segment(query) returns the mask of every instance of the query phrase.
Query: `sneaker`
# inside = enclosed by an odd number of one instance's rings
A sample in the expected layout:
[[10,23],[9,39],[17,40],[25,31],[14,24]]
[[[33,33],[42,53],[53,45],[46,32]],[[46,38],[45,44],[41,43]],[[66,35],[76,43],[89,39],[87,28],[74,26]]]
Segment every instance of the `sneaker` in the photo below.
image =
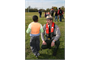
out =
[[41,54],[38,53],[35,55],[38,59],[38,56]]
[[34,55],[36,56],[35,52]]
[[37,52],[37,56],[40,56],[39,52],[38,54]]
[[38,58],[37,54],[36,57]]

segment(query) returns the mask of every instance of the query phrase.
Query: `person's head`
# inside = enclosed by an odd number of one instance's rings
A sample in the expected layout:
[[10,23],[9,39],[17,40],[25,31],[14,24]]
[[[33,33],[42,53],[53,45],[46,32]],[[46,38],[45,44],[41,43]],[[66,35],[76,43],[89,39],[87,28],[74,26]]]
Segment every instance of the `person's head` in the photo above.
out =
[[59,7],[59,9],[60,9],[60,8]]
[[38,22],[38,16],[34,15],[32,19],[33,19],[34,22]]
[[53,10],[53,9],[54,8],[50,9]]
[[47,13],[50,14],[50,12]]
[[46,22],[49,24],[47,25],[51,25],[53,21],[53,17],[50,15],[46,17]]

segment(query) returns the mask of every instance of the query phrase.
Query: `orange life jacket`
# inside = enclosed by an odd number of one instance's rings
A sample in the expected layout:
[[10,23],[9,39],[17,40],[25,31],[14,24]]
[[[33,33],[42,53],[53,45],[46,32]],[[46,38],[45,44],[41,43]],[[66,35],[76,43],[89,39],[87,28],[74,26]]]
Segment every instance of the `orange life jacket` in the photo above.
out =
[[38,23],[32,23],[31,26],[31,34],[39,34],[40,32],[40,24]]
[[[48,24],[46,24],[46,34],[49,34],[50,33],[49,30]],[[54,24],[56,23],[52,22],[51,31],[51,33],[54,32]]]

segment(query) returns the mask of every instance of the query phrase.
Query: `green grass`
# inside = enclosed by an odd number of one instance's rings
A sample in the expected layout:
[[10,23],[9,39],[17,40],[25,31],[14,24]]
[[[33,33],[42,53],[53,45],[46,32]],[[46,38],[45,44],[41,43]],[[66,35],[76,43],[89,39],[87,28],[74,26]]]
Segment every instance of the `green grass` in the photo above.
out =
[[[64,59],[65,57],[64,58],[65,54],[64,56],[65,52],[65,19],[62,19],[62,22],[56,22],[55,21],[56,26],[57,24],[59,28],[61,33],[60,40],[59,38],[60,42],[59,49],[58,48],[57,55],[56,56],[52,56],[52,50],[51,49],[47,50],[49,49],[44,49],[41,51],[42,50],[39,51],[40,55],[38,58],[35,57],[30,48],[30,38],[29,34],[26,33],[26,29],[28,28],[29,23],[31,23],[33,21],[32,18],[33,15],[37,15],[39,19],[39,21],[37,21],[43,25],[46,24],[46,18],[44,17],[44,13],[43,11],[42,16],[40,19],[39,16],[38,12],[28,12],[30,13],[25,13],[25,59]],[[40,37],[40,49],[42,44],[41,36]],[[59,19],[57,20],[59,21]],[[64,16],[65,16],[65,15],[64,14]],[[54,18],[53,17],[53,19],[54,19]]]

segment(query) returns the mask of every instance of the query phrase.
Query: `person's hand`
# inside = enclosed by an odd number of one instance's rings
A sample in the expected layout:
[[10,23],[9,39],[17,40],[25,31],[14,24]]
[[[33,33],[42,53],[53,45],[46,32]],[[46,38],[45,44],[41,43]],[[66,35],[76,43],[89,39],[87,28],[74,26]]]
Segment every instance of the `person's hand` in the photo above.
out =
[[47,44],[44,40],[42,44],[45,45]]
[[55,44],[55,42],[52,41],[51,46],[52,48]]

